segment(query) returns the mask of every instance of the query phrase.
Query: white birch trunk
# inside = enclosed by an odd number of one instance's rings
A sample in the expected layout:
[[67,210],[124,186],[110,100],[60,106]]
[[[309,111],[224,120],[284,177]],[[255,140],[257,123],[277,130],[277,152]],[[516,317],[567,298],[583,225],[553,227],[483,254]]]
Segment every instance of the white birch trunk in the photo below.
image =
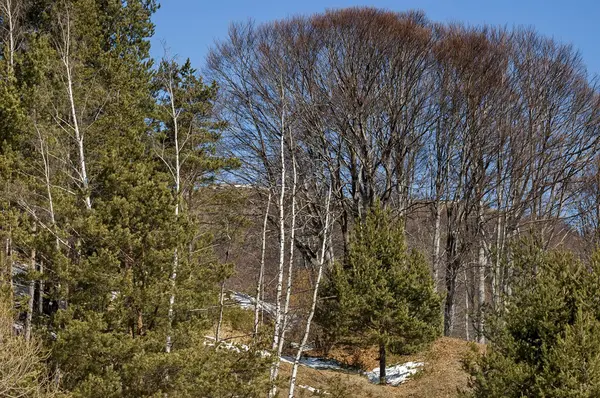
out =
[[6,23],[8,27],[8,76],[12,77],[14,73],[14,56],[16,49],[15,31],[16,17],[16,10],[13,9],[13,0],[4,0],[1,5],[1,10],[4,15]]
[[322,276],[324,264],[328,230],[329,230],[331,193],[331,188],[330,186],[326,206],[326,217],[319,260],[317,277],[315,283],[312,300],[311,307],[301,343],[296,354],[290,379],[289,392],[288,397],[293,398],[296,382],[298,368],[300,359],[309,337],[312,320],[315,312],[319,287]]
[[222,325],[223,316],[224,304],[224,295],[225,281],[222,281],[221,284],[220,288],[219,307],[219,316],[218,321],[216,326],[215,337],[215,343],[218,343],[220,340],[220,333]]
[[260,309],[259,305],[261,298],[262,288],[264,276],[265,263],[266,243],[266,237],[268,217],[270,208],[271,200],[271,192],[269,192],[266,210],[263,221],[262,232],[262,239],[261,256],[259,274],[257,283],[255,303],[254,323],[253,336],[254,341],[258,335],[259,317]]
[[66,30],[63,30],[63,38],[62,61],[65,68],[67,92],[69,103],[73,129],[77,146],[79,159],[79,177],[82,190],[84,194],[84,200],[87,210],[91,209],[91,202],[89,190],[89,182],[88,178],[84,146],[84,136],[81,130],[77,114],[73,90],[73,84],[72,67],[70,61],[70,26],[71,22],[67,11]]
[[[285,254],[285,214],[284,207],[285,191],[286,187],[285,182],[286,175],[285,158],[285,113],[282,109],[281,118],[280,159],[281,161],[281,180],[280,193],[278,205],[279,209],[279,259],[277,283],[276,289],[275,316],[275,321],[272,345],[272,350],[277,354],[279,343],[280,332],[282,320],[281,301],[283,286],[283,281]],[[270,373],[270,380],[272,386],[275,381],[276,370],[279,365],[280,358],[276,355]],[[274,386],[269,395],[272,396],[274,390]]]
[[287,278],[286,294],[284,302],[283,318],[282,325],[277,352],[273,380],[277,379],[280,365],[280,359],[285,339],[286,327],[287,329],[289,318],[289,309],[293,278],[293,271],[295,239],[296,211],[297,174],[297,167],[295,157],[293,151],[292,138],[290,133],[290,147],[292,154],[292,173],[293,177],[291,194],[292,198],[291,209],[291,226],[289,248],[289,252]]
[[485,340],[483,333],[484,323],[483,310],[485,303],[485,270],[487,263],[483,239],[481,239],[479,250],[477,274],[478,278],[478,317],[477,321],[478,325],[477,336],[478,342],[483,344]]
[[[174,213],[177,221],[179,217],[180,205],[180,192],[181,188],[180,183],[180,169],[181,171],[180,156],[179,133],[178,118],[179,114],[175,108],[175,103],[172,77],[169,75],[169,92],[171,111],[171,116],[173,121],[175,152],[175,166],[174,181],[175,185],[174,189],[175,203]],[[168,329],[165,346],[165,350],[168,354],[171,352],[172,342],[172,325],[174,317],[174,306],[176,298],[176,281],[179,263],[178,249],[177,246],[174,250],[172,268],[170,277],[171,291],[168,310]]]
[[480,201],[478,217],[479,231],[478,233],[479,237],[478,259],[477,276],[478,292],[477,296],[478,300],[477,316],[478,314],[477,323],[478,323],[477,338],[478,342],[483,344],[485,340],[483,333],[484,323],[483,309],[485,304],[486,297],[485,280],[485,274],[487,266],[487,260],[483,227],[484,229],[483,214],[483,203]]

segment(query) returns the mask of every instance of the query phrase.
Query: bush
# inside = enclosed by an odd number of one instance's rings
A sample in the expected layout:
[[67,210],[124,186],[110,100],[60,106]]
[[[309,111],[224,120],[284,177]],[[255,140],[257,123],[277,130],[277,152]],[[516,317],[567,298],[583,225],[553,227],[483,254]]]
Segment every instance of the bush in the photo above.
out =
[[10,304],[3,297],[0,301],[0,397],[47,398],[59,396],[44,362],[46,356],[43,351],[41,343],[35,338],[26,341],[23,336],[15,335],[13,317]]

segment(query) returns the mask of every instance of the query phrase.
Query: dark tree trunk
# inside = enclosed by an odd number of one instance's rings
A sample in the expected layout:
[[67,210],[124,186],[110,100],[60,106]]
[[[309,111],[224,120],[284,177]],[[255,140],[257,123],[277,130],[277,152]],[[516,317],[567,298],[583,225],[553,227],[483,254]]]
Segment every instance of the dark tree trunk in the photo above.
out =
[[445,278],[446,292],[446,299],[444,309],[444,335],[449,337],[452,333],[454,324],[454,320],[456,287],[456,279],[460,264],[457,254],[456,245],[456,237],[454,231],[449,231],[446,244],[447,258],[448,259]]
[[386,350],[385,343],[380,341],[379,346],[379,356],[380,374],[379,378],[380,380],[380,384],[385,385],[386,383]]

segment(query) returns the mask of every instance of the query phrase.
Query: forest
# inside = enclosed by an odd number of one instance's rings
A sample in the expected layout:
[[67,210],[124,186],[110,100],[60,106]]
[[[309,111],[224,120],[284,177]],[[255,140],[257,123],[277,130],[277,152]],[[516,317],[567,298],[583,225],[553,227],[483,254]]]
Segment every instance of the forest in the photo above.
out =
[[[149,56],[156,0],[0,0],[0,397],[344,397],[600,397],[600,87],[575,48],[529,29],[433,22],[421,11],[397,12],[372,8],[346,8],[262,23],[233,21],[226,36],[214,42],[203,66],[165,53],[161,60]],[[419,360],[419,377],[395,383],[397,364],[412,364]],[[439,369],[439,349],[452,346],[459,351],[448,369]],[[336,366],[319,372],[307,365],[312,360]]]

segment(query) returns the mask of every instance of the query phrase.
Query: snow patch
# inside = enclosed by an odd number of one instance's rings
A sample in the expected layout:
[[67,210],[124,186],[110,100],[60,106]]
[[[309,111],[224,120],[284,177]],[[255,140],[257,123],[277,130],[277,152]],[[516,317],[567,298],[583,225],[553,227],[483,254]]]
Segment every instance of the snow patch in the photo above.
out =
[[298,389],[299,388],[305,389],[313,393],[318,394],[326,395],[330,395],[329,393],[323,390],[320,390],[316,388],[310,386],[304,385],[297,385]]
[[[302,357],[299,362],[300,365],[304,366],[318,370],[332,370],[339,371],[345,369],[337,361],[319,358],[309,357]],[[282,356],[281,361],[294,364],[295,358],[290,356]]]
[[[256,298],[246,294],[234,291],[230,291],[230,299],[234,301],[238,304],[240,308],[250,310],[254,310],[255,308]],[[258,305],[259,309],[271,316],[275,316],[276,310],[275,305],[261,300],[259,300]]]
[[[386,367],[386,383],[393,386],[397,386],[405,382],[411,376],[419,372],[424,365],[424,363],[420,362],[407,362],[407,363]],[[366,374],[370,382],[377,384],[379,383],[379,372],[380,368],[378,367],[367,373]]]
[[[245,344],[241,344],[225,341],[219,341],[218,344],[215,340],[215,337],[211,336],[205,336],[205,341],[203,342],[203,346],[214,347],[217,349],[224,349],[238,353],[242,353],[242,351],[246,352],[250,351],[250,347]],[[270,352],[263,350],[259,351],[259,353],[263,358],[271,356]]]

